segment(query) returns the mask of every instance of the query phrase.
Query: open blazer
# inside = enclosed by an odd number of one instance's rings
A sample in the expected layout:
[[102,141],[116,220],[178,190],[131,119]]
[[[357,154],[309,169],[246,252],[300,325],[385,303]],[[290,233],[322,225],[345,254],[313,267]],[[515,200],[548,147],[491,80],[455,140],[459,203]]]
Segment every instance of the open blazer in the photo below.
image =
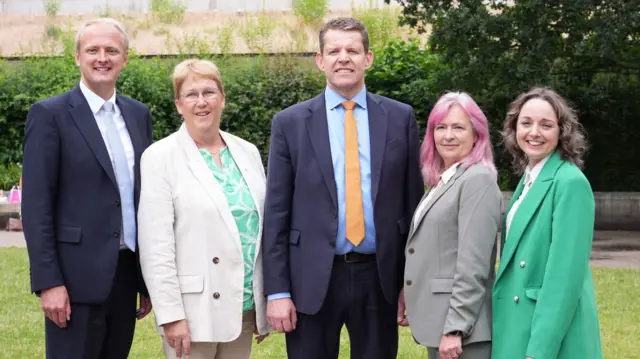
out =
[[[547,161],[514,215],[508,235],[505,239],[506,224],[503,220],[501,259],[493,291],[494,303],[493,327],[494,331],[492,359],[506,359],[531,357],[535,359],[603,359],[592,276],[589,265],[594,226],[595,209],[594,198],[589,182],[578,167],[561,159],[556,151]],[[505,213],[505,218],[514,203],[523,191],[524,180],[523,176]]]
[[491,340],[491,290],[495,272],[497,234],[501,211],[501,193],[494,177],[485,165],[478,163],[466,168],[458,167],[452,178],[438,189],[426,205],[417,226],[412,223],[406,251],[405,284],[405,297],[409,323],[415,340],[422,345],[438,348],[444,332],[459,331],[463,333],[463,345]]
[[[183,319],[187,320],[192,342],[231,342],[240,335],[243,323],[242,314],[244,282],[244,263],[239,233],[225,196],[183,124],[177,132],[153,144],[144,152],[141,162],[142,187],[138,219],[141,265],[153,305],[157,324],[161,325]],[[266,180],[264,170],[258,150],[254,145],[228,133],[220,131],[225,142],[250,189],[260,216],[261,232]],[[263,293],[262,264],[258,239],[253,282],[257,329],[263,335],[269,330],[266,318],[266,301]]]

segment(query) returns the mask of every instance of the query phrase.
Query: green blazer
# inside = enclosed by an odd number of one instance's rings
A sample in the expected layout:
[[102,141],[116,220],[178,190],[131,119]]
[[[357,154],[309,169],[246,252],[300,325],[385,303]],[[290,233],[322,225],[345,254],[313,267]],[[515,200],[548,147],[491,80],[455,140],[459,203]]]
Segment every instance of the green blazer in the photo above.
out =
[[593,193],[587,179],[575,165],[562,160],[557,152],[551,155],[514,215],[507,238],[505,238],[507,214],[524,189],[524,178],[520,182],[505,213],[502,227],[501,258],[493,289],[493,326],[492,359],[523,359],[529,357],[536,359],[603,359],[593,282],[589,262],[594,228],[595,204]]

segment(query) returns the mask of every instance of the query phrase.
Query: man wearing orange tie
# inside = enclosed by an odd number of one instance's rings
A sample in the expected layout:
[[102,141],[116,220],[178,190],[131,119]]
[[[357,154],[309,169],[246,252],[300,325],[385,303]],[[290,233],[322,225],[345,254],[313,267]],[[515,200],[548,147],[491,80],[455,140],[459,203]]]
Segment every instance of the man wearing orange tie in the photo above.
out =
[[346,325],[350,338],[352,358],[387,359],[396,358],[398,342],[398,323],[405,326],[403,288],[404,248],[412,215],[423,194],[423,185],[420,173],[418,132],[413,110],[410,106],[366,91],[364,77],[373,60],[366,29],[360,21],[350,18],[336,18],[324,25],[319,34],[320,50],[316,55],[316,65],[326,75],[327,87],[319,96],[286,109],[273,117],[268,169],[263,241],[264,291],[268,296],[267,316],[272,328],[285,333],[289,359],[338,359],[340,329]]

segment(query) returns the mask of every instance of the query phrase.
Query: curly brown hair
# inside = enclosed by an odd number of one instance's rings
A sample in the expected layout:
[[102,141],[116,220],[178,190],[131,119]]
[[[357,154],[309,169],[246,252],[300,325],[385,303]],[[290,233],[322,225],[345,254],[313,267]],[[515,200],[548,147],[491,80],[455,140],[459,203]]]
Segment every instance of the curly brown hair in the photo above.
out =
[[510,104],[504,124],[502,133],[504,146],[512,156],[512,164],[514,168],[519,174],[523,173],[528,163],[528,158],[517,143],[516,136],[516,127],[518,118],[521,110],[525,103],[532,99],[539,98],[549,103],[552,107],[557,117],[560,130],[557,150],[563,160],[570,162],[582,169],[584,161],[582,157],[586,151],[588,147],[583,126],[579,123],[577,115],[575,111],[564,98],[550,88],[536,87],[529,91],[520,95]]

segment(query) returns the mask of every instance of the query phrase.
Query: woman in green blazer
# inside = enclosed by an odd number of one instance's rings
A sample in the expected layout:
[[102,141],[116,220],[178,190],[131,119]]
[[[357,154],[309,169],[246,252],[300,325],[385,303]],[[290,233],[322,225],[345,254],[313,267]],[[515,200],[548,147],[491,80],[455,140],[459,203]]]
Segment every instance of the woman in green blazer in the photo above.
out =
[[588,181],[580,169],[583,163],[582,156],[586,148],[586,142],[576,114],[558,94],[547,88],[537,88],[521,95],[510,105],[503,132],[506,149],[513,155],[515,169],[524,175],[514,193],[503,220],[500,263],[493,289],[493,332],[492,359],[603,359],[594,289],[589,263],[593,235],[595,211],[594,196]]

